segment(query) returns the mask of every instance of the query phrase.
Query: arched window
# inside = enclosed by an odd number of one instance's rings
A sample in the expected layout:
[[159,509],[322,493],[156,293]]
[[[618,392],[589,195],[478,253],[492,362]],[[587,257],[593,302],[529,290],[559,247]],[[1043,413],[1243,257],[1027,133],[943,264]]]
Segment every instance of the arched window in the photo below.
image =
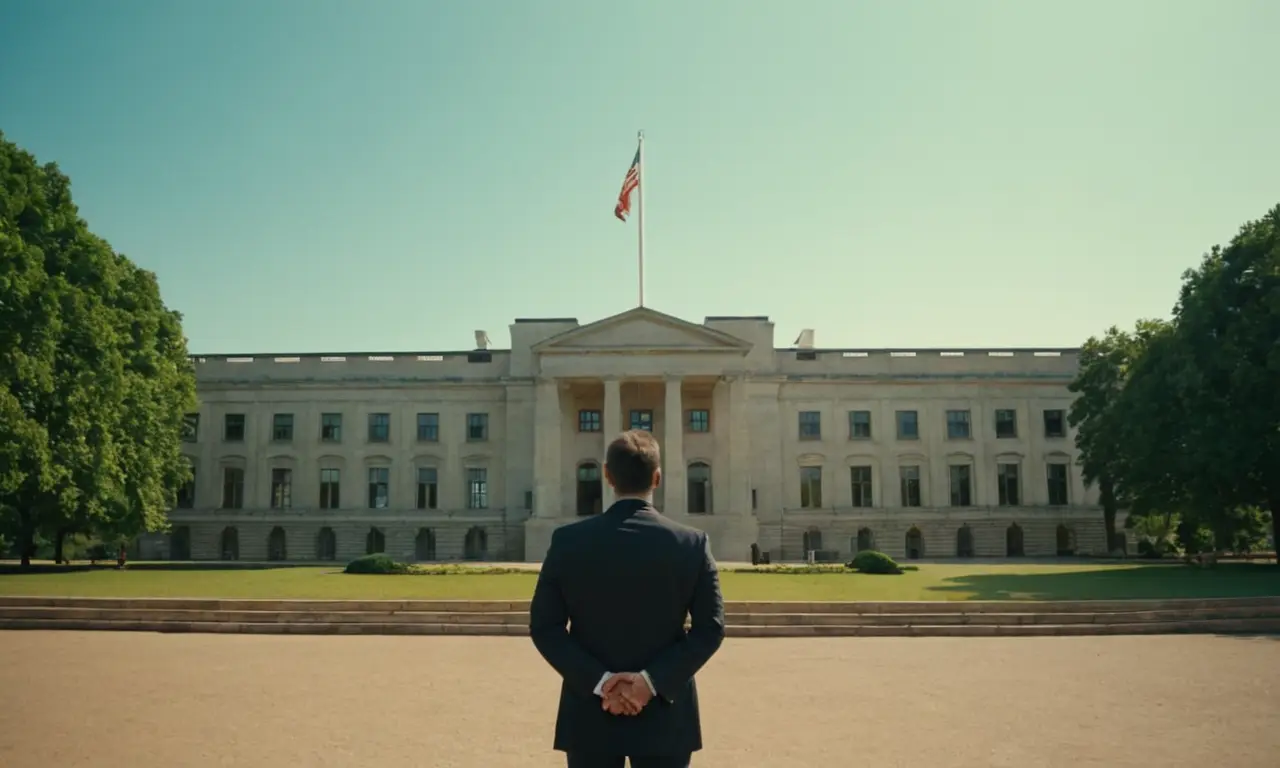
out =
[[366,554],[385,553],[385,536],[383,532],[376,527],[371,527],[366,537]]
[[484,560],[487,556],[487,535],[486,531],[483,527],[477,526],[469,529],[465,535],[464,544],[464,559],[471,560]]
[[857,531],[856,540],[854,551],[858,552],[875,549],[874,533],[870,528],[862,527]]
[[1006,535],[1006,554],[1010,557],[1020,557],[1024,555],[1024,540],[1023,531],[1017,523],[1013,523],[1007,528]]
[[577,515],[584,516],[599,514],[602,510],[603,490],[600,466],[594,462],[585,462],[577,467]]
[[189,526],[176,526],[170,536],[170,559],[177,561],[186,561],[191,559],[191,543],[190,530]]
[[237,528],[229,526],[223,529],[220,539],[220,559],[230,561],[238,560],[239,556],[238,533]]
[[267,544],[267,559],[270,561],[282,561],[287,560],[286,534],[283,528],[279,526],[274,526],[270,532]]
[[332,561],[336,559],[336,535],[332,528],[325,526],[320,529],[317,536],[316,545],[316,559],[322,561]]
[[803,548],[806,559],[809,552],[814,551],[822,550],[822,534],[820,530],[816,528],[810,528],[803,533]]
[[966,523],[957,530],[956,539],[956,556],[960,558],[970,558],[974,556],[974,540],[972,530]]
[[434,532],[428,528],[420,528],[415,539],[415,559],[419,561],[432,561],[436,560],[436,538]]
[[1061,524],[1057,527],[1056,536],[1056,548],[1058,556],[1074,556],[1076,553],[1076,538],[1075,531],[1065,525]]
[[925,550],[923,537],[921,531],[913,525],[906,534],[905,541],[906,555],[908,559],[921,559],[924,555]]
[[703,462],[694,462],[687,467],[687,496],[688,512],[692,514],[710,514],[712,509],[711,498],[711,469],[709,465]]

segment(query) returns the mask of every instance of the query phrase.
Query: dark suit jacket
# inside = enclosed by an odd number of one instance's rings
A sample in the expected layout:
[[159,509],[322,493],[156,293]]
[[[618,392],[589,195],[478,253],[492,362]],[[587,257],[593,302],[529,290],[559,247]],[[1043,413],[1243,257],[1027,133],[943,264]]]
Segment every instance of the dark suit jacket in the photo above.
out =
[[[718,649],[724,636],[724,611],[717,570],[705,533],[670,521],[642,500],[621,500],[599,515],[556,529],[542,567],[530,609],[530,635],[538,650],[563,679],[553,748],[561,751],[621,755],[681,755],[702,747],[699,713],[694,675]],[[637,716],[610,715],[593,692],[605,672],[640,672],[647,671],[658,694]],[[685,615],[691,616],[691,628],[685,632]]]

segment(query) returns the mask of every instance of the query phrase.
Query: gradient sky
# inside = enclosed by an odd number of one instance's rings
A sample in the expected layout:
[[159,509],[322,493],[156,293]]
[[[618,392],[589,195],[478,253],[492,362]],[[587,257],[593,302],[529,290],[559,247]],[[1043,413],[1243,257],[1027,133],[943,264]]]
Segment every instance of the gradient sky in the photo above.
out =
[[0,0],[0,130],[42,160],[61,164],[89,226],[159,277],[166,303],[182,312],[193,353],[434,350],[469,349],[476,328],[504,347],[514,317],[575,316],[586,323],[636,304],[636,224],[616,221],[611,212],[640,127],[646,131],[646,304],[693,321],[717,314],[769,314],[782,347],[810,326],[820,347],[1072,346],[1109,326],[1170,313],[1182,271],[1280,200],[1280,3],[1273,0],[932,0],[741,2],[456,1]]

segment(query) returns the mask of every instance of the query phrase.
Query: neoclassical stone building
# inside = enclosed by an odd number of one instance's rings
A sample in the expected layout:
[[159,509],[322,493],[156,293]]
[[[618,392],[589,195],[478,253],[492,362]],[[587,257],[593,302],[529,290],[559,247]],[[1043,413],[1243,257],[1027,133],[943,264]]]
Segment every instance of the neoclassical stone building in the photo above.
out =
[[201,408],[189,417],[188,453],[196,478],[182,493],[162,555],[180,559],[343,560],[378,549],[407,560],[540,560],[556,527],[608,506],[600,467],[607,438],[630,426],[654,430],[664,449],[664,483],[656,501],[668,515],[709,531],[716,557],[746,561],[753,542],[776,561],[840,557],[867,546],[907,558],[1038,556],[1105,551],[1101,511],[1080,477],[1066,412],[1072,399],[1066,388],[1077,366],[1075,350],[852,350],[774,347],[774,325],[765,317],[709,317],[698,325],[644,307],[583,325],[569,318],[519,319],[510,326],[512,349],[457,352],[195,357]]

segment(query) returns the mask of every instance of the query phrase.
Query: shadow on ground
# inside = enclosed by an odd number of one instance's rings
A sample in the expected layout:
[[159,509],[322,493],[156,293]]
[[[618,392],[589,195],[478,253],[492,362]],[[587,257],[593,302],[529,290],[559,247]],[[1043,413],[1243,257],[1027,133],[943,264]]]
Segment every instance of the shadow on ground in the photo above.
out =
[[948,578],[940,585],[928,587],[927,591],[939,593],[939,598],[948,593],[963,593],[968,600],[1070,600],[1155,599],[1280,596],[1280,567],[1269,564],[1231,563],[1209,568],[1194,566],[1168,566],[1030,573],[998,572],[972,574]]

